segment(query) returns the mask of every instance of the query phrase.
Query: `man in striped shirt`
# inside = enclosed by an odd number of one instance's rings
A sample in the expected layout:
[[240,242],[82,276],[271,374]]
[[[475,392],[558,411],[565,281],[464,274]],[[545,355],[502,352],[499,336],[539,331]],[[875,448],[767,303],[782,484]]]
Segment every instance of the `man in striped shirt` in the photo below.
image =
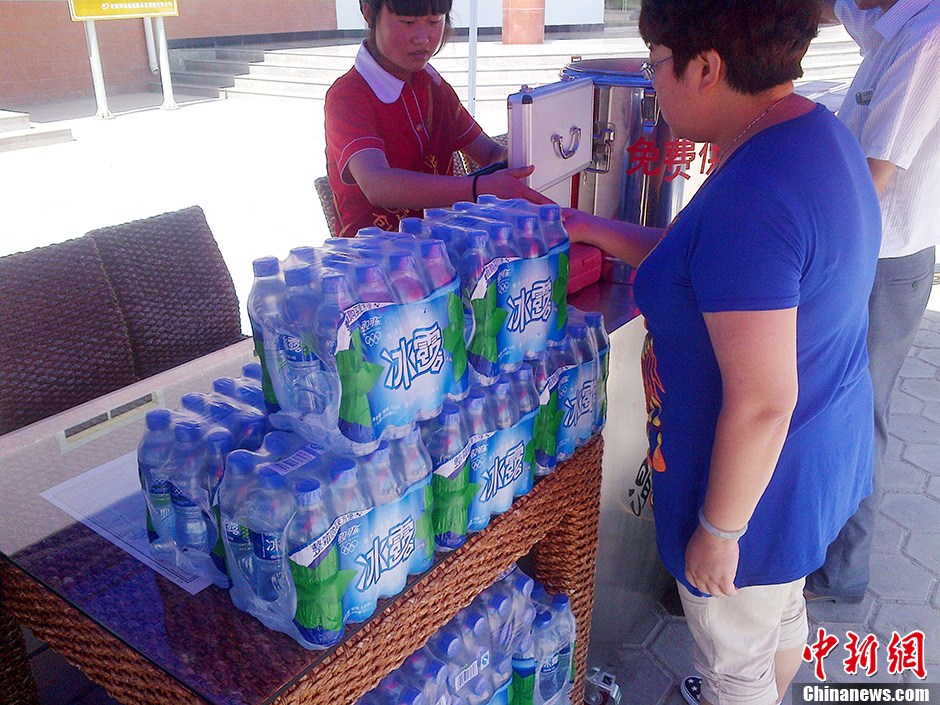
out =
[[861,47],[864,59],[840,109],[839,117],[857,136],[868,159],[882,209],[883,236],[875,282],[869,303],[870,324],[867,342],[874,393],[875,440],[874,489],[829,548],[825,565],[806,579],[807,600],[862,601],[869,582],[869,553],[883,487],[891,394],[902,365],[913,342],[928,301],[935,264],[935,246],[940,243],[940,81],[940,0],[835,0],[834,13]]

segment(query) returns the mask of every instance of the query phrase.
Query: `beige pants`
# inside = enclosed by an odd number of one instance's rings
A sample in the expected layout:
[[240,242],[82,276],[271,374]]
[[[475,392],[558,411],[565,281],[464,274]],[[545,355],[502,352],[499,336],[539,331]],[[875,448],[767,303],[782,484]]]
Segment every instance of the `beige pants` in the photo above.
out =
[[693,595],[679,582],[679,591],[688,624],[694,638],[693,657],[695,666],[702,676],[702,697],[714,705],[775,705],[779,699],[775,683],[774,656],[776,652],[799,647],[806,642],[808,628],[803,590],[805,580],[801,578],[791,583],[743,588],[731,597],[698,597]]

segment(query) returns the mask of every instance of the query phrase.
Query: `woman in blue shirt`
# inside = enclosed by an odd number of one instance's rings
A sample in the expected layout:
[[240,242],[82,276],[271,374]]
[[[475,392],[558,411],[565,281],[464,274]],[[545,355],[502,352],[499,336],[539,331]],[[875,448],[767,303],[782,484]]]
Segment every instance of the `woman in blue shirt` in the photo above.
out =
[[[803,578],[823,563],[826,548],[869,490],[872,445],[871,390],[866,351],[867,307],[880,239],[878,202],[865,159],[854,137],[824,108],[793,93],[793,81],[819,20],[817,4],[796,0],[692,2],[685,0],[644,0],[639,27],[651,50],[648,66],[664,117],[677,137],[718,145],[721,163],[665,232],[568,211],[565,222],[572,240],[592,243],[638,267],[634,292],[649,329],[643,355],[657,540],[662,561],[676,578],[695,645],[695,662],[702,675],[702,702],[777,704],[800,664],[806,630]],[[693,703],[698,695],[688,678],[682,693]]]

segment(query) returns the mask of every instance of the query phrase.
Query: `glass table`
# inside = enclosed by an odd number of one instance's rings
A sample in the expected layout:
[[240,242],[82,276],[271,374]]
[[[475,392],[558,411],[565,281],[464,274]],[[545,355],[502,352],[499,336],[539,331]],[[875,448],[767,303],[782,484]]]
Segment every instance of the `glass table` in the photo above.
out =
[[[460,550],[438,557],[430,571],[411,580],[404,593],[383,603],[370,621],[349,627],[344,641],[328,651],[309,651],[234,607],[226,591],[212,585],[193,596],[39,495],[46,490],[133,451],[141,438],[146,410],[159,407],[176,408],[182,393],[209,390],[214,379],[238,374],[242,365],[252,359],[252,341],[246,340],[0,438],[0,649],[5,671],[0,679],[0,701],[35,702],[35,690],[18,625],[25,625],[122,703],[260,705],[271,703],[352,704],[518,559],[534,548],[536,577],[549,589],[569,593],[578,624],[589,625],[592,605],[603,441],[597,436],[482,532],[472,535]],[[578,679],[575,703],[583,683],[587,648],[577,650]]]

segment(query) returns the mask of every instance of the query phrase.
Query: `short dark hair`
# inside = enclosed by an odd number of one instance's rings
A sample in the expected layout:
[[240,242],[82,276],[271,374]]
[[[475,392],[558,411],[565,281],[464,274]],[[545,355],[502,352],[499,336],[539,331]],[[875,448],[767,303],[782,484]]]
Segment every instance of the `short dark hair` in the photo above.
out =
[[646,43],[667,46],[672,52],[674,73],[679,79],[691,60],[704,51],[714,49],[726,64],[728,85],[741,93],[756,94],[779,84],[802,77],[801,60],[818,30],[822,6],[818,0],[642,0],[639,28]]
[[[416,17],[441,14],[445,15],[445,29],[441,44],[437,49],[438,52],[449,39],[452,33],[451,17],[450,16],[453,0],[360,0],[360,10],[369,7],[373,18],[377,17],[382,6],[392,13],[402,16]],[[374,47],[375,39],[375,28],[373,23],[368,26],[368,41],[371,47]]]

